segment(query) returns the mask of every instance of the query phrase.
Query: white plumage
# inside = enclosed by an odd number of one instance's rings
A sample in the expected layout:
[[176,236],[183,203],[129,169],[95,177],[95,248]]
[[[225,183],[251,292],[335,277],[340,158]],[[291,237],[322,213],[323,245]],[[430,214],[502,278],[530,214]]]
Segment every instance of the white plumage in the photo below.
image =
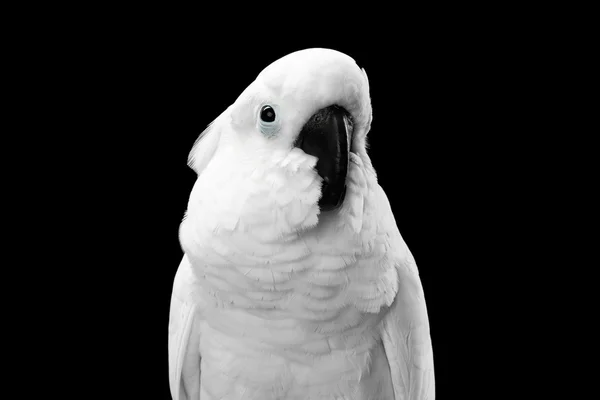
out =
[[[191,151],[190,164],[198,174],[180,230],[180,240],[185,253],[174,282],[169,329],[169,367],[172,396],[175,400],[258,399],[263,400],[304,399],[389,400],[434,398],[434,371],[428,319],[423,291],[414,260],[399,232],[386,196],[379,184],[364,145],[372,117],[367,76],[350,57],[331,49],[310,49],[293,53],[268,66],[234,103],[209,126]],[[317,202],[321,194],[321,178],[314,169],[317,159],[292,146],[303,124],[314,112],[333,103],[344,107],[352,116],[354,124],[345,200],[339,209],[320,214]],[[274,137],[264,137],[257,127],[257,109],[266,102],[277,105],[280,124]]]

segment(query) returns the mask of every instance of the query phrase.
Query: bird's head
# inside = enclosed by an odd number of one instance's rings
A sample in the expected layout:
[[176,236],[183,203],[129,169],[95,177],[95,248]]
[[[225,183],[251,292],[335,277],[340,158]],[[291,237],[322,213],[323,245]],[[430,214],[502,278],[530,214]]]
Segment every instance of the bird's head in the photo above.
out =
[[[265,68],[228,109],[203,133],[190,154],[190,165],[201,176],[210,169],[229,168],[240,170],[256,171],[267,170],[275,165],[294,172],[306,166],[317,183],[315,193],[315,185],[301,183],[299,178],[292,173],[280,174],[280,179],[273,179],[270,194],[263,191],[263,200],[273,207],[286,206],[275,199],[275,193],[283,193],[277,185],[288,189],[307,206],[318,207],[317,213],[336,209],[344,202],[351,151],[362,158],[366,165],[370,165],[366,152],[366,136],[370,128],[372,116],[368,79],[364,70],[360,68],[352,58],[338,51],[320,48],[314,48],[294,52],[281,58]],[[214,161],[219,153],[226,154],[219,162]],[[264,179],[268,173],[261,174]]]

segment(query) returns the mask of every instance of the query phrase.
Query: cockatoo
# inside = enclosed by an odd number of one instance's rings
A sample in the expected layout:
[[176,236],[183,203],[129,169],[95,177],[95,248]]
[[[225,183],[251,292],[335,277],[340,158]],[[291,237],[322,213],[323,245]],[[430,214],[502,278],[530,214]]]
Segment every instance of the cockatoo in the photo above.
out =
[[304,399],[389,400],[434,399],[434,368],[429,323],[423,289],[415,262],[396,225],[388,199],[379,184],[366,148],[366,136],[373,121],[367,74],[350,56],[331,49],[314,48],[293,52],[267,66],[241,96],[208,126],[191,149],[189,165],[198,175],[178,234],[184,254],[175,276],[170,311],[168,348],[170,389],[174,400],[258,399],[263,400]]

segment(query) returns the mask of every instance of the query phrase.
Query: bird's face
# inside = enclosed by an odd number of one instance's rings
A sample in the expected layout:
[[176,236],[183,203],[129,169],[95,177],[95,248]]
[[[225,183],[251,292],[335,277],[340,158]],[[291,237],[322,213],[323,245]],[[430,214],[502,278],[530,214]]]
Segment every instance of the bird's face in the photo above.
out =
[[347,223],[359,231],[363,206],[361,186],[363,170],[371,165],[365,149],[365,138],[371,124],[371,108],[367,76],[348,55],[327,49],[309,49],[290,54],[278,60],[263,70],[252,84],[246,88],[232,105],[219,116],[201,136],[190,153],[190,164],[199,176],[190,195],[186,217],[181,229],[182,244],[190,251],[215,240],[232,240],[239,235],[247,243],[250,237],[261,243],[292,240],[325,220],[343,224],[348,217],[357,223]]
[[317,203],[321,212],[336,209],[344,202],[349,155],[353,148],[353,135],[357,124],[364,132],[370,120],[370,103],[368,91],[368,82],[364,73],[350,57],[336,51],[323,49],[311,49],[293,53],[275,62],[260,73],[255,82],[242,93],[231,108],[231,123],[239,141],[243,141],[248,152],[266,150],[276,152],[300,149],[307,155],[317,158],[314,171],[321,179],[321,194]]

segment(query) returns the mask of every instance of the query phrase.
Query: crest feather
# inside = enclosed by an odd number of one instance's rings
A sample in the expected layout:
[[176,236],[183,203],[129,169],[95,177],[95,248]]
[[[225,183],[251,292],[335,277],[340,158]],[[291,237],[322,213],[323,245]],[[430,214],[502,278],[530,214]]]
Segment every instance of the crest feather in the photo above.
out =
[[188,157],[188,166],[192,169],[199,175],[201,174],[212,158],[218,145],[220,138],[220,123],[225,112],[224,112],[206,127],[206,128],[199,136],[196,140]]

